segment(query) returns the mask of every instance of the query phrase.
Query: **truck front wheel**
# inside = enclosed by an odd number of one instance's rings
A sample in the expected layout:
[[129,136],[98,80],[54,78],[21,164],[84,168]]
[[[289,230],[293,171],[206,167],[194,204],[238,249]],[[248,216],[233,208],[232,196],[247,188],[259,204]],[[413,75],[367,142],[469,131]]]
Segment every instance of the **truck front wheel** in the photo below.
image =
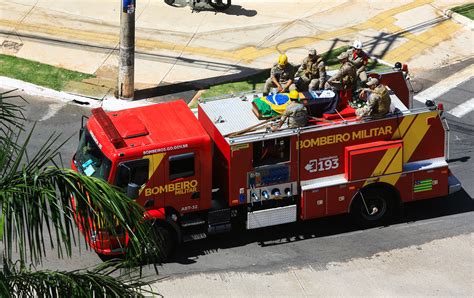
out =
[[160,256],[160,260],[163,261],[167,259],[171,256],[175,249],[177,244],[177,237],[175,231],[170,228],[160,225],[155,225],[155,232],[156,232],[158,248],[159,248],[158,255]]
[[386,187],[370,187],[372,188],[361,189],[354,199],[351,209],[351,215],[356,223],[363,228],[368,228],[387,224],[394,216],[396,198],[394,193]]

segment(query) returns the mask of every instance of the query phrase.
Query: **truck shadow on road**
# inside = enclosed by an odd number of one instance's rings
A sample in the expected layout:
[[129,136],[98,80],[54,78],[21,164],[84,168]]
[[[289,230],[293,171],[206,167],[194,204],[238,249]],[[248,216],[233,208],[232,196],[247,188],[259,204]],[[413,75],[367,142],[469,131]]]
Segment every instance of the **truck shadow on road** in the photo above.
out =
[[[349,215],[339,215],[305,222],[301,222],[247,231],[248,230],[239,231],[213,236],[203,240],[186,243],[180,246],[168,263],[191,264],[199,262],[199,256],[207,255],[216,253],[220,250],[244,246],[249,244],[256,243],[261,247],[280,245],[317,238],[320,238],[352,232],[360,229],[354,225]],[[462,190],[448,197],[444,197],[405,204],[401,216],[392,223],[391,226],[398,224],[409,224],[431,219],[474,211],[474,201],[466,191]],[[449,237],[456,236],[459,232],[447,229],[444,233],[452,233],[452,235],[440,235],[443,237]]]

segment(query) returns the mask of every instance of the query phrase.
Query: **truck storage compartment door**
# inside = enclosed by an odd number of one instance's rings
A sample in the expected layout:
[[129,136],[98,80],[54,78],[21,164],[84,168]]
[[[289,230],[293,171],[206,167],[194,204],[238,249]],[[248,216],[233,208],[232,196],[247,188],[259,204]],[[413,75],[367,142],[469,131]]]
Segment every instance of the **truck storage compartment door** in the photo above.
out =
[[297,205],[290,205],[287,206],[256,211],[247,213],[247,229],[253,229],[282,224],[296,221]]
[[326,216],[326,187],[321,189],[313,189],[304,191],[302,195],[301,206],[301,219],[306,220]]
[[394,141],[380,141],[345,147],[345,178],[349,181],[363,179],[402,172],[403,164],[403,140],[396,140]]

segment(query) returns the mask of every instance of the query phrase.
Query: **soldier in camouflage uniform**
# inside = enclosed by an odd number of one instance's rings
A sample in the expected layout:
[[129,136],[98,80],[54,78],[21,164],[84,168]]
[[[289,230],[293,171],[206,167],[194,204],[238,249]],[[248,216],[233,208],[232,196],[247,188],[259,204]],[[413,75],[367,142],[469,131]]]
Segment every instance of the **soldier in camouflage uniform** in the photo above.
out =
[[277,93],[284,92],[288,92],[292,90],[296,90],[296,86],[293,82],[294,78],[294,67],[289,63],[286,55],[282,54],[279,58],[277,63],[274,64],[271,70],[270,77],[266,80],[263,92],[264,95],[268,95],[272,88],[277,88]]
[[326,78],[326,69],[325,64],[321,57],[317,53],[316,49],[311,49],[308,54],[308,56],[303,61],[295,76],[300,78],[299,83],[297,84],[299,88],[303,89],[307,89],[310,91],[314,91],[318,89],[323,89]]
[[337,58],[340,60],[341,66],[337,73],[330,78],[328,80],[325,85],[325,89],[331,89],[335,91],[346,90],[355,88],[356,81],[357,79],[356,70],[353,64],[347,60],[349,56],[347,52],[342,52]]
[[365,84],[367,80],[366,67],[367,66],[369,57],[368,56],[362,49],[363,46],[361,41],[357,40],[355,40],[353,45],[347,52],[349,55],[349,61],[354,64],[354,65],[356,69],[356,73],[361,85]]
[[278,129],[288,120],[288,128],[294,128],[303,127],[307,124],[308,112],[305,106],[301,103],[299,103],[299,93],[296,89],[289,92],[289,96],[291,103],[287,105],[285,110],[280,120],[276,126],[272,126],[271,129],[274,131]]
[[369,116],[373,118],[380,118],[387,114],[390,109],[391,101],[388,90],[384,85],[380,84],[378,79],[374,78],[369,78],[367,85],[370,89],[364,89],[361,91],[360,98],[367,99],[367,106],[363,107],[356,110],[356,114],[358,119],[364,117]]

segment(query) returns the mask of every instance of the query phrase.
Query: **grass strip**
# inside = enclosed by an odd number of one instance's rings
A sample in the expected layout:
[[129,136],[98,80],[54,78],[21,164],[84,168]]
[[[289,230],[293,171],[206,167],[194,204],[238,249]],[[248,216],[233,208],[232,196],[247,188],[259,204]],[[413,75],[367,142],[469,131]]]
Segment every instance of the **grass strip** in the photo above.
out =
[[460,14],[472,20],[474,20],[474,3],[471,3],[463,5],[453,8],[452,11]]
[[94,77],[94,75],[73,71],[58,67],[8,55],[0,54],[0,76],[9,77],[56,90],[61,90],[68,81],[81,81],[88,78]]

